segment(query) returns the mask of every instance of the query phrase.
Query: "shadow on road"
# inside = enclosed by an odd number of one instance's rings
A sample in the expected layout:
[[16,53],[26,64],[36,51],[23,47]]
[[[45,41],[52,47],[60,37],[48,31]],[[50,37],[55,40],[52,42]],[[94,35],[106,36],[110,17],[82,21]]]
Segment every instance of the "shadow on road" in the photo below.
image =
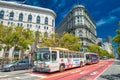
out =
[[109,75],[102,75],[99,77],[109,80],[120,80],[120,74],[113,74]]

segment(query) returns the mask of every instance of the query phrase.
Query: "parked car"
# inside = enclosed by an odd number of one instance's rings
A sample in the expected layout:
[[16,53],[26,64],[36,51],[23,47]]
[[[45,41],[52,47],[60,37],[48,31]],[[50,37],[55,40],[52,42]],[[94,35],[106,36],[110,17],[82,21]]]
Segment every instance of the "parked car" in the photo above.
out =
[[31,62],[28,61],[30,60],[18,60],[20,61],[16,61],[12,63],[8,64],[2,65],[2,69],[1,67],[2,71],[11,71],[24,69],[28,69],[33,67],[33,63]]

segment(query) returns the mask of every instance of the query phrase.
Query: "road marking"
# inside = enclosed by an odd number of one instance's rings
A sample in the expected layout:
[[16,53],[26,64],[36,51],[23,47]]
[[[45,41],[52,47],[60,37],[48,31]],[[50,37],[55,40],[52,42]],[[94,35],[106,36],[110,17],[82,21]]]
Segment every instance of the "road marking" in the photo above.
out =
[[97,71],[90,73],[90,75],[96,75],[97,73]]
[[29,75],[34,76],[42,78],[46,78],[48,76],[39,75],[31,74]]
[[114,62],[115,62],[114,60],[111,64],[110,62],[110,65],[105,68],[107,69],[103,69],[105,70],[101,72],[94,80],[98,80],[96,79],[107,70],[113,63]]
[[4,76],[0,76],[0,78],[10,76],[8,75],[2,75]]
[[20,77],[16,77],[14,78],[20,79]]
[[70,73],[72,74],[76,73],[81,72],[81,70],[77,70]]
[[80,74],[83,74],[83,72],[80,72]]

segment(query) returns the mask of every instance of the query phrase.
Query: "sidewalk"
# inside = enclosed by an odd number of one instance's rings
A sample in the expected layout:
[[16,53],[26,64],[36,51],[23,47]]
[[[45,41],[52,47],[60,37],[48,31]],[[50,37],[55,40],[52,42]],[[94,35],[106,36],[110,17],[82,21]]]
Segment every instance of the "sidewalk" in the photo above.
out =
[[113,64],[108,67],[109,68],[105,70],[100,76],[95,79],[96,80],[120,80],[120,60],[116,60]]

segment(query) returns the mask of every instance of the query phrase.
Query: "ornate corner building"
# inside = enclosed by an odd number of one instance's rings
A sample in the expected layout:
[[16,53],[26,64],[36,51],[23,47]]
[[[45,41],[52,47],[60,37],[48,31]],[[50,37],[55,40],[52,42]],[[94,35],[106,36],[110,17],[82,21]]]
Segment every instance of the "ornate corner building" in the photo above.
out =
[[80,40],[80,44],[81,43],[83,48],[86,49],[90,43],[96,43],[97,34],[96,31],[96,26],[94,22],[88,13],[85,7],[81,5],[75,5],[77,6],[73,7],[74,8],[69,11],[69,12],[61,22],[56,29],[56,32],[59,34],[61,34],[65,32],[68,32],[75,35],[76,36],[78,36]]

